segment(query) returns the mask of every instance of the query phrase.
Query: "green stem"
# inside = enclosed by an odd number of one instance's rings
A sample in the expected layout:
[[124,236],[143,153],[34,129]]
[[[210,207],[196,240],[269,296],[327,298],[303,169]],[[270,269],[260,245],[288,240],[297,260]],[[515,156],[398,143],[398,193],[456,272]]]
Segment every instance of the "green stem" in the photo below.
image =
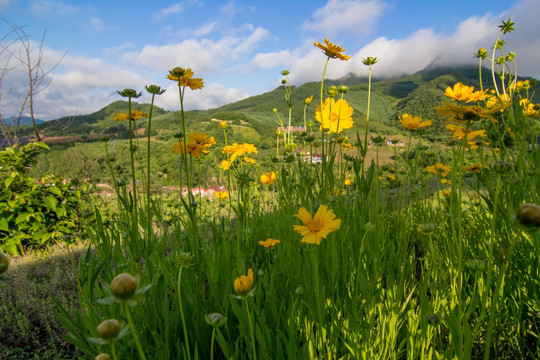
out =
[[133,232],[137,239],[138,237],[138,213],[137,196],[136,181],[134,161],[133,142],[133,135],[132,124],[133,120],[131,114],[132,110],[131,109],[131,96],[128,101],[129,125],[129,138],[131,167],[132,183],[133,205],[132,203],[133,209]]
[[251,342],[253,354],[253,359],[256,360],[257,358],[256,352],[255,341],[253,325],[251,321],[250,313],[248,305],[248,298],[244,299],[246,307],[246,309],[248,320],[250,331]]
[[151,209],[150,188],[150,165],[151,159],[150,154],[150,150],[151,134],[150,136],[151,128],[151,123],[155,94],[152,94],[148,121],[147,132],[147,180],[146,178],[147,186],[147,190],[146,188],[147,196],[147,241],[150,245],[150,237],[152,233],[152,217],[150,207]]
[[114,342],[111,342],[111,352],[113,360],[117,360],[116,350],[115,349]]
[[371,85],[371,79],[372,67],[373,66],[369,65],[368,78],[368,100],[366,118],[366,126],[365,137],[364,146],[366,146],[366,152],[367,150],[367,145],[368,145],[367,141],[369,126],[370,105]]
[[177,288],[177,293],[181,318],[183,328],[184,336],[184,341],[186,345],[186,350],[188,358],[189,359],[191,359],[191,356],[189,344],[186,325],[185,320],[181,295],[181,278],[182,274],[183,266],[180,266],[178,277]]
[[132,334],[133,335],[137,350],[141,359],[146,360],[146,357],[143,350],[136,331],[128,304],[124,302],[123,307],[124,307],[124,311]]
[[213,355],[214,345],[214,341],[215,337],[216,327],[213,327],[212,335],[211,339],[211,343],[210,354],[211,355],[210,359],[213,360],[214,356]]

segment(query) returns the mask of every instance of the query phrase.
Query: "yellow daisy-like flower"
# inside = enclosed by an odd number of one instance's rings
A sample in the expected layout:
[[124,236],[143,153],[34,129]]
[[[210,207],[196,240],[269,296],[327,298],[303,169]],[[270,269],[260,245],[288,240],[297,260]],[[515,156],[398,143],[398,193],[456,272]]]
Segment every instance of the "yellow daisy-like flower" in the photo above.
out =
[[229,127],[229,123],[226,121],[220,121],[219,126],[224,129],[227,129]]
[[194,73],[193,72],[190,68],[183,70],[184,74],[181,76],[177,76],[170,74],[166,76],[170,80],[177,81],[179,86],[185,87],[189,87],[192,90],[200,89],[200,88],[204,87],[204,83],[201,78],[193,78]]
[[240,275],[242,276],[236,278],[234,282],[234,289],[237,294],[241,296],[247,296],[252,288],[253,288],[253,272],[251,268],[248,271],[247,276],[245,275]]
[[491,94],[491,95],[487,97],[486,106],[489,109],[491,109],[498,106],[510,104],[508,105],[509,107],[512,103],[510,96],[504,93],[499,95],[495,94]]
[[258,151],[256,147],[252,144],[245,143],[243,144],[234,143],[231,145],[225,146],[222,151],[222,153],[227,154],[231,154],[229,161],[232,162],[239,156],[244,156],[245,154],[258,153]]
[[310,105],[313,99],[313,95],[309,97],[304,100],[304,104],[306,105]]
[[346,179],[344,182],[344,183],[346,186],[350,186],[352,185],[352,181],[350,179]]
[[447,197],[451,195],[451,191],[450,189],[446,189],[439,192],[439,193],[441,197]]
[[120,113],[116,115],[115,116],[113,119],[115,121],[124,121],[129,119],[129,115],[125,113]]
[[330,58],[337,58],[341,60],[345,60],[345,61],[349,60],[351,56],[346,55],[342,54],[345,50],[344,48],[337,45],[332,44],[326,37],[324,41],[325,45],[320,44],[322,43],[314,42],[314,45],[322,50],[323,50],[324,54]]
[[269,238],[267,240],[263,241],[257,241],[259,242],[257,243],[266,248],[273,248],[276,244],[280,243],[280,241],[275,239]]
[[177,154],[181,154],[185,153],[197,158],[200,158],[201,154],[207,154],[208,151],[204,145],[197,144],[195,141],[191,140],[185,143],[183,141],[175,143],[172,148],[173,153]]
[[245,156],[243,159],[246,164],[255,164],[256,162],[257,161],[252,158]]
[[399,115],[399,120],[405,128],[412,131],[416,131],[432,125],[432,123],[430,120],[422,121],[422,118],[418,116],[412,116],[406,113],[400,116]]
[[331,132],[338,133],[353,126],[353,122],[352,118],[353,112],[353,108],[344,100],[340,99],[336,101],[332,98],[327,98],[323,105],[323,119],[321,119],[321,114],[320,105],[317,107],[315,116],[317,121],[321,123],[320,130],[327,129]]
[[330,233],[338,230],[341,225],[341,220],[336,218],[336,216],[332,210],[328,210],[326,205],[320,205],[314,217],[312,218],[308,211],[304,207],[300,208],[298,214],[293,215],[299,218],[303,223],[305,225],[293,225],[294,230],[299,233],[303,237],[301,241],[306,243],[315,244],[320,244],[321,240],[327,237]]
[[214,197],[218,199],[223,200],[227,199],[229,196],[228,192],[222,191],[218,191],[214,193]]
[[275,180],[277,180],[277,177],[275,172],[273,171],[269,171],[271,172],[266,172],[266,173],[261,175],[260,177],[260,181],[263,185],[264,184],[272,185]]
[[387,174],[387,179],[391,181],[395,181],[397,178],[395,174]]
[[148,114],[138,110],[132,110],[131,115],[131,119],[133,120],[137,120],[141,118],[141,117],[145,117],[148,118],[149,116]]
[[477,163],[476,164],[472,164],[468,166],[464,166],[463,168],[463,172],[478,173],[480,173],[482,168],[484,168],[483,164]]
[[435,163],[437,164],[430,166],[428,166],[424,169],[428,172],[445,177],[450,173],[451,169],[450,167],[441,163]]
[[204,134],[199,133],[201,132],[196,132],[188,134],[189,139],[194,142],[205,147],[205,148],[209,148],[214,144],[216,143],[214,137]]
[[465,136],[466,136],[467,141],[471,141],[478,137],[482,137],[483,138],[487,137],[486,132],[486,130],[478,130],[474,131],[468,130],[466,135],[466,129],[460,126],[455,125],[451,124],[447,124],[445,128],[445,129],[454,133],[453,136],[454,138],[461,139]]
[[354,149],[357,148],[353,145],[347,142],[343,142],[340,144],[343,148],[348,149]]
[[525,98],[520,100],[520,105],[523,107],[525,115],[530,117],[537,116],[539,113],[536,106],[527,99]]
[[474,87],[465,85],[460,82],[458,82],[452,87],[454,88],[448,87],[447,88],[444,94],[444,95],[454,100],[459,101],[468,101],[470,96],[474,91]]
[[435,107],[436,111],[439,115],[449,117],[448,122],[456,122],[460,123],[465,122],[470,122],[479,120],[481,118],[487,118],[494,122],[498,121],[490,115],[498,111],[501,111],[509,107],[513,103],[509,102],[508,104],[499,105],[489,109],[485,110],[481,107],[473,105],[464,105],[445,103],[445,105],[440,107]]
[[218,166],[222,169],[221,170],[225,171],[229,169],[231,164],[230,163],[229,161],[225,160],[223,160],[220,166]]

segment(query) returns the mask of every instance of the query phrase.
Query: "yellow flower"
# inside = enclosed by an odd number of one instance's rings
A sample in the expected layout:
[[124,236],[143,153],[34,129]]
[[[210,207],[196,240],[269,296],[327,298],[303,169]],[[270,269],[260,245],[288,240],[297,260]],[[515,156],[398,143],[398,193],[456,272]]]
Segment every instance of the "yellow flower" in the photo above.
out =
[[344,182],[344,183],[346,186],[350,186],[352,185],[352,181],[350,179],[346,179]]
[[131,119],[133,120],[137,120],[142,117],[144,117],[148,118],[149,116],[148,114],[138,110],[132,110],[131,115]]
[[228,170],[230,168],[230,164],[231,165],[229,161],[225,160],[224,159],[219,167],[224,171]]
[[314,217],[312,218],[308,211],[304,207],[300,208],[298,214],[293,215],[299,218],[303,223],[305,225],[294,225],[293,228],[297,232],[303,237],[301,241],[312,244],[320,244],[322,238],[326,238],[330,233],[339,229],[341,225],[341,220],[336,218],[333,210],[328,210],[326,205],[320,205]]
[[251,268],[248,271],[247,276],[245,275],[236,278],[234,282],[234,288],[236,293],[241,296],[247,296],[253,286],[253,272]]
[[129,117],[128,114],[124,113],[120,113],[116,115],[113,119],[115,121],[123,121],[128,120]]
[[320,130],[327,129],[331,132],[338,133],[353,126],[353,122],[352,118],[353,112],[353,108],[344,100],[340,99],[336,101],[332,98],[327,98],[323,105],[323,119],[321,119],[321,114],[320,105],[317,107],[315,116],[317,121],[321,123]]
[[[196,132],[188,134],[189,139],[194,142],[198,145],[205,147],[205,149],[209,148],[214,144],[216,143],[214,137],[204,134],[199,133],[201,132]],[[204,152],[208,154],[208,151]]]
[[263,185],[264,184],[272,185],[275,180],[277,180],[277,177],[275,172],[273,171],[269,172],[265,172],[267,173],[261,175],[260,177],[260,181]]
[[476,164],[472,164],[468,166],[463,167],[463,171],[466,172],[476,173],[480,173],[482,168],[484,168],[484,166],[482,164],[478,163]]
[[468,101],[470,96],[474,91],[474,87],[465,85],[460,82],[459,82],[455,84],[453,88],[449,87],[448,86],[444,94],[444,95],[453,99],[457,101]]
[[501,111],[511,106],[511,101],[510,103],[501,105],[485,110],[481,107],[473,105],[459,105],[447,103],[443,106],[434,108],[439,115],[449,117],[447,121],[452,122],[458,122],[458,123],[475,121],[481,118],[487,118],[494,122],[498,121],[490,115],[498,111]]
[[347,142],[343,142],[340,144],[343,148],[348,149],[355,149],[355,146]]
[[243,159],[246,164],[255,164],[256,162],[257,161],[249,157],[245,156]]
[[432,125],[432,121],[428,120],[422,122],[422,118],[418,116],[412,116],[406,113],[401,116],[399,116],[399,120],[403,125],[405,128],[412,131],[416,131],[422,128],[424,128]]
[[497,106],[506,105],[510,106],[512,103],[511,99],[509,95],[504,93],[499,95],[493,94],[487,97],[486,106],[489,109],[493,108]]
[[508,92],[513,91],[528,90],[530,87],[530,81],[528,80],[520,80],[516,83],[514,82],[506,89]]
[[465,136],[468,141],[471,141],[478,137],[480,137],[484,138],[488,135],[486,135],[486,130],[478,130],[474,131],[468,130],[466,135],[466,129],[460,126],[455,125],[451,124],[447,124],[445,128],[445,129],[454,133],[453,136],[454,138],[461,139]]
[[443,190],[439,192],[440,196],[443,197],[447,197],[451,195],[451,190],[449,189],[445,189],[447,190]]
[[425,169],[426,171],[437,175],[441,175],[442,177],[446,177],[449,173],[451,171],[450,167],[441,163],[435,163],[437,164],[431,166],[427,166]]
[[258,243],[262,246],[266,248],[273,248],[276,244],[280,243],[280,241],[275,239],[268,238],[267,240],[263,241],[258,241]]
[[529,100],[525,98],[520,100],[520,105],[523,107],[525,115],[530,117],[538,115],[539,113],[534,104],[529,101]]
[[183,75],[179,76],[176,76],[172,74],[167,75],[168,79],[178,82],[179,86],[188,87],[192,90],[200,89],[200,88],[204,87],[204,83],[201,78],[193,78],[194,72],[189,68],[184,70],[183,71]]
[[229,127],[229,123],[226,121],[220,121],[219,126],[224,129],[225,129]]
[[341,60],[345,60],[346,61],[350,59],[350,56],[341,53],[345,51],[345,48],[332,44],[326,37],[324,41],[325,45],[320,44],[322,43],[314,42],[314,45],[322,50],[323,50],[324,54],[330,58],[337,58]]
[[391,181],[395,181],[397,179],[396,176],[397,175],[391,174],[387,174],[387,179]]
[[304,104],[306,105],[310,105],[313,99],[313,95],[309,97],[304,100]]
[[209,152],[204,145],[197,144],[194,140],[190,140],[186,143],[182,141],[175,143],[172,148],[173,153],[177,154],[181,154],[185,153],[197,158],[200,158],[201,153],[206,154]]
[[234,143],[231,145],[225,146],[222,151],[222,153],[227,154],[231,154],[229,161],[232,162],[239,156],[244,156],[247,152],[247,154],[254,153],[258,153],[258,151],[256,147],[252,144],[245,143],[243,144]]
[[218,191],[214,193],[214,197],[218,199],[223,200],[227,199],[229,196],[229,194],[227,192],[223,191]]
[[451,180],[444,178],[443,177],[440,181],[442,184],[451,185]]

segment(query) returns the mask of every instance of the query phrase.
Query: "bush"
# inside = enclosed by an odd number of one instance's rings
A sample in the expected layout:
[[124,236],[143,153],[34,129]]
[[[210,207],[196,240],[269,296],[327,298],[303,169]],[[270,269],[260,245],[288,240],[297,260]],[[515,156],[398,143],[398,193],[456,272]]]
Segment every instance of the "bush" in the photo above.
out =
[[48,175],[37,181],[28,175],[29,168],[33,165],[38,154],[49,149],[46,144],[38,142],[28,144],[22,147],[11,147],[0,151],[0,224],[0,249],[12,254],[18,254],[26,248],[41,248],[52,244],[58,241],[63,241],[67,238],[74,239],[80,231],[81,227],[82,200],[86,192],[86,187],[59,177]]

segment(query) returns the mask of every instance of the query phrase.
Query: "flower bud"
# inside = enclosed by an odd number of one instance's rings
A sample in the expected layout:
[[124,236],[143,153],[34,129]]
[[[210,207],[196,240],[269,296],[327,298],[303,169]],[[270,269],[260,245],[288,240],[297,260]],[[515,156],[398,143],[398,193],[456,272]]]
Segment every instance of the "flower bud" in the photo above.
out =
[[476,54],[475,53],[475,57],[482,59],[486,59],[488,57],[488,53],[486,49],[484,48],[480,48]]
[[9,258],[5,254],[0,252],[0,274],[4,273],[8,269],[9,265]]
[[109,355],[105,353],[102,353],[100,354],[95,357],[95,360],[109,360],[112,358]]
[[141,96],[142,96],[142,92],[138,93],[137,92],[136,90],[126,88],[121,91],[117,91],[118,94],[123,97],[133,98],[137,98]]
[[338,88],[338,92],[343,94],[347,93],[350,89],[349,87],[344,85],[340,85]]
[[540,206],[532,203],[525,203],[517,210],[516,217],[522,224],[528,227],[540,227]]
[[166,90],[167,89],[160,89],[162,88],[156,85],[148,85],[150,86],[145,86],[145,90],[146,89],[148,93],[152,94],[159,95],[163,94]]
[[368,58],[364,58],[362,61],[364,65],[369,66],[373,65],[378,62],[378,58],[376,57],[366,57]]
[[228,318],[225,316],[219,313],[213,313],[205,316],[205,319],[208,324],[213,327],[220,327],[224,325]]
[[117,337],[121,329],[121,325],[119,320],[114,319],[109,319],[102,322],[97,326],[97,330],[98,334],[102,339],[107,340],[113,339]]
[[110,288],[112,295],[117,299],[122,300],[126,300],[132,297],[135,292],[137,288],[137,281],[135,277],[128,273],[121,273],[115,277],[111,283]]
[[220,121],[219,126],[223,129],[227,129],[229,127],[229,123],[225,121]]
[[330,97],[335,97],[337,93],[337,87],[332,85],[333,86],[329,86],[329,88],[327,90],[327,95]]
[[286,69],[282,71],[281,70],[281,74],[284,76],[286,76],[290,74],[290,71]]

